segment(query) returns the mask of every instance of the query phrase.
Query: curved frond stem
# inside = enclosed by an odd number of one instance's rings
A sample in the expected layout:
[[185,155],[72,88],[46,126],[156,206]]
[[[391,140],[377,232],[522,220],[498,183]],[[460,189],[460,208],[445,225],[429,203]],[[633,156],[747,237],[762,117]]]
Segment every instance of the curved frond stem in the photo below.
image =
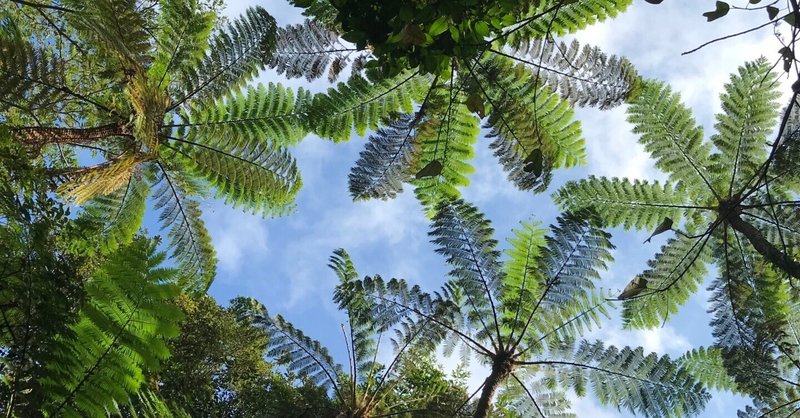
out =
[[[788,401],[773,408],[767,411],[760,415],[759,416],[758,418],[763,418],[767,417],[772,413],[794,404],[800,402],[800,398],[799,398],[789,401]],[[789,415],[786,416],[787,418],[792,416],[792,414],[796,411],[792,411]]]
[[[607,299],[603,299],[601,302],[597,303],[588,309],[587,309],[582,312],[559,325],[558,327],[554,328],[541,336],[537,341],[537,343],[542,341],[549,336],[567,326],[571,323],[580,319],[585,316],[589,314],[606,303],[610,303],[611,301]],[[530,344],[529,346],[515,354],[518,358],[535,346],[531,345]]]
[[538,413],[542,418],[546,417],[545,415],[536,401],[535,398],[522,381],[515,373],[511,372],[511,375],[525,392],[535,407]]
[[684,52],[680,55],[687,55],[695,52],[707,46],[717,42],[736,37],[758,30],[762,28],[779,22],[789,15],[785,16],[781,16],[775,19],[768,22],[746,30],[732,34],[713,39],[704,43],[693,49]]
[[334,374],[326,367],[324,362],[318,359],[315,353],[309,350],[299,341],[291,333],[287,332],[281,327],[273,327],[286,338],[293,342],[296,347],[297,347],[307,355],[321,368],[328,378],[339,401],[346,405],[346,401],[340,389]]
[[489,46],[496,41],[502,39],[519,30],[520,30],[537,19],[551,12],[556,11],[562,7],[564,3],[569,0],[561,0],[554,5],[547,9],[533,16],[526,18],[515,23],[517,26],[506,32],[486,42],[485,45]]
[[471,342],[472,344],[486,355],[490,357],[494,353],[468,335],[440,320],[434,316],[426,314],[415,308],[403,304],[394,300],[386,298],[382,296],[375,295],[374,297],[384,302],[390,303],[396,306],[414,313],[422,317],[431,321],[464,339]]
[[341,327],[346,350],[348,357],[348,366],[350,369],[351,393],[351,400],[353,405],[356,405],[356,393],[355,386],[356,388],[355,363],[355,357],[354,348],[352,342],[352,325],[350,325],[351,338],[349,340],[343,323]]
[[793,200],[789,201],[781,201],[758,204],[741,205],[742,209],[761,208],[765,207],[784,206],[789,206],[791,207],[800,206],[800,200]]
[[[403,352],[409,347],[423,329],[425,324],[422,325],[414,333],[404,344],[393,357],[392,361],[386,369],[376,385],[372,396],[369,396],[368,387],[365,390],[365,398],[369,397],[369,402],[366,404],[371,404],[375,401],[387,378],[390,374],[392,370],[399,362],[402,357]],[[375,357],[377,357],[377,348],[376,353]],[[430,321],[427,318],[426,321]]]
[[514,364],[518,366],[554,366],[552,367],[562,366],[575,367],[583,369],[591,370],[616,376],[638,381],[644,383],[662,387],[669,387],[669,385],[656,381],[645,379],[635,376],[586,364],[566,361],[552,360],[543,360],[539,361],[530,361],[528,362],[514,361]]
[[458,408],[453,412],[453,416],[457,416],[457,415],[462,409],[468,405],[471,400],[482,390],[485,384],[484,380],[479,386]]
[[[365,400],[368,396],[371,382],[375,377],[376,368],[377,362],[377,357],[379,350],[377,349],[380,345],[383,333],[383,332],[378,333],[375,352],[373,353],[372,365],[368,375],[367,380],[364,391],[365,395]],[[379,389],[381,385],[376,385],[376,394]],[[387,371],[388,374],[388,368]]]
[[572,248],[556,272],[551,280],[550,280],[537,301],[528,318],[517,339],[510,348],[512,352],[519,346],[539,307],[547,294],[558,281],[560,278],[559,276],[578,249],[579,245],[590,231],[586,230],[581,235],[581,237]]
[[79,13],[75,10],[64,7],[34,2],[23,0],[10,0],[13,2],[18,4],[35,8],[38,10],[41,9],[46,9],[59,11],[69,13]]

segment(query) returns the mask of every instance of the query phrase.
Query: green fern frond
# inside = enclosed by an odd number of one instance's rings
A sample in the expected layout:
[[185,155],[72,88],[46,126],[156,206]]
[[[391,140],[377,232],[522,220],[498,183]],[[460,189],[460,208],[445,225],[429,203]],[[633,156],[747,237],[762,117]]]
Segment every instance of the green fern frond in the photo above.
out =
[[417,131],[417,140],[421,144],[422,153],[414,170],[419,170],[435,161],[439,162],[442,167],[441,173],[437,175],[412,179],[411,184],[415,186],[415,195],[425,208],[429,216],[434,216],[437,205],[441,202],[457,198],[461,195],[457,188],[469,185],[468,175],[474,173],[474,167],[467,162],[475,156],[474,146],[479,130],[478,122],[463,102],[465,98],[460,95],[453,99],[452,107],[446,104],[430,110],[428,122]]
[[498,396],[497,408],[501,411],[513,413],[515,417],[554,418],[578,418],[572,410],[572,405],[564,391],[551,388],[543,378],[531,378],[535,375],[521,370],[513,372],[516,378],[509,379],[508,383],[503,386]]
[[147,198],[150,192],[150,187],[141,173],[136,173],[128,179],[127,184],[115,192],[108,195],[98,197],[90,201],[85,205],[82,217],[93,224],[102,225],[102,232],[97,236],[100,240],[99,247],[105,252],[115,251],[120,245],[129,244],[141,226],[144,218]]
[[306,20],[302,23],[278,29],[276,48],[270,59],[268,66],[275,69],[277,73],[291,79],[303,77],[309,81],[319,78],[327,71],[329,81],[333,82],[349,63],[351,54],[358,53],[357,49],[344,45],[336,33],[324,27],[317,20]]
[[265,67],[275,46],[276,22],[265,9],[258,7],[247,8],[246,14],[236,19],[225,29],[214,34],[209,42],[208,52],[198,66],[186,69],[179,77],[181,93],[173,108],[178,106],[189,100],[216,98],[242,87],[254,77]]
[[[487,137],[495,139],[490,145],[509,176],[509,180],[522,190],[544,191],[549,183],[552,169],[584,164],[586,159],[580,124],[572,119],[574,112],[569,105],[549,88],[536,82],[536,70],[521,65],[514,67],[510,59],[494,57],[476,72],[476,80],[492,105],[486,125],[492,129]],[[533,152],[540,152],[543,160],[538,170],[525,170],[526,160]]]
[[147,29],[152,26],[155,12],[149,8],[145,8],[136,0],[98,0],[89,2],[78,0],[64,0],[63,5],[75,11],[64,15],[67,20],[80,34],[83,39],[89,40],[92,46],[98,48],[101,52],[117,61],[124,69],[133,70],[150,61],[149,51],[151,46],[151,37]]
[[666,172],[673,183],[684,184],[689,192],[696,194],[706,192],[713,187],[711,180],[707,177],[712,164],[709,160],[710,156],[710,144],[703,141],[703,130],[696,123],[689,109],[682,104],[678,93],[673,93],[670,87],[658,82],[645,81],[641,95],[632,101],[628,111],[628,121],[634,125],[633,132],[641,135],[639,141],[651,155],[657,167]]
[[503,264],[505,277],[501,284],[500,291],[502,318],[504,327],[511,329],[521,329],[524,325],[523,320],[527,317],[522,311],[523,306],[530,304],[539,292],[539,285],[542,280],[541,273],[539,269],[543,250],[546,243],[545,237],[546,229],[540,227],[538,222],[534,223],[521,222],[521,228],[512,231],[513,236],[508,241],[511,247],[504,252],[509,257]]
[[681,236],[668,240],[659,253],[648,262],[648,269],[638,276],[647,280],[647,288],[638,297],[624,301],[622,314],[625,327],[640,329],[659,326],[672,314],[677,313],[678,307],[686,303],[691,295],[696,292],[707,272],[705,264],[710,261],[711,253],[708,247],[702,244],[702,239],[694,239]]
[[169,241],[168,249],[172,252],[171,256],[180,267],[182,287],[190,291],[206,291],[213,280],[216,270],[216,255],[210,241],[210,236],[204,224],[200,218],[201,213],[198,202],[189,197],[197,193],[197,186],[179,172],[160,165],[160,171],[153,170],[150,175],[155,186],[154,196],[155,204],[155,210],[160,211],[159,218],[161,228],[170,230],[167,234]]
[[696,377],[706,388],[721,391],[738,392],[736,384],[732,378],[727,373],[724,366],[722,356],[722,350],[716,347],[701,347],[688,352],[676,360],[680,365]]
[[604,224],[609,227],[621,226],[626,229],[653,229],[666,218],[670,218],[677,223],[683,215],[686,196],[670,182],[666,182],[662,185],[658,181],[634,180],[590,176],[586,179],[568,182],[554,194],[554,200],[564,210],[577,210],[594,208]]
[[777,99],[781,96],[777,90],[776,75],[770,71],[770,64],[764,57],[756,61],[747,63],[738,69],[738,73],[731,76],[730,82],[725,84],[725,91],[721,96],[722,113],[716,115],[716,134],[711,137],[711,142],[720,151],[711,158],[720,166],[713,171],[720,174],[722,185],[737,190],[750,180],[766,157],[765,143],[768,135],[772,132],[778,112]]
[[45,49],[35,47],[23,36],[15,22],[3,13],[0,17],[0,111],[7,112],[13,106],[26,110],[46,102],[56,102],[63,96],[63,92],[57,89],[62,85],[64,65],[56,56],[51,56]]
[[171,84],[168,75],[179,75],[197,66],[204,56],[213,27],[216,16],[213,12],[200,10],[198,0],[179,0],[175,1],[162,1],[159,5],[159,13],[157,30],[154,34],[155,48],[153,62],[148,70],[148,78],[159,80],[166,86]]
[[364,200],[372,198],[388,199],[393,198],[403,190],[402,183],[411,181],[413,175],[412,168],[418,166],[417,161],[421,153],[421,145],[416,138],[418,131],[422,129],[430,129],[430,123],[420,124],[414,114],[404,114],[398,116],[370,137],[349,175],[349,191],[354,200]]
[[342,367],[334,362],[327,349],[317,341],[310,338],[279,315],[272,317],[262,304],[252,299],[240,297],[231,303],[241,309],[237,314],[240,319],[244,319],[261,329],[267,334],[269,343],[267,355],[274,357],[281,363],[285,364],[289,371],[309,378],[317,386],[339,392],[338,379],[343,373]]
[[310,93],[301,88],[295,92],[278,84],[269,83],[267,86],[260,84],[255,87],[248,87],[244,92],[235,91],[211,101],[200,101],[182,113],[183,123],[168,126],[177,130],[177,136],[191,142],[200,142],[206,145],[228,149],[244,149],[260,145],[273,144],[284,146],[295,144],[305,136],[306,132],[302,125],[301,117],[311,99]]
[[308,125],[318,136],[338,142],[348,140],[353,130],[360,136],[365,135],[367,129],[377,129],[381,121],[398,112],[413,113],[413,103],[422,101],[431,84],[431,78],[413,73],[403,73],[395,77],[386,79],[371,80],[358,75],[353,76],[345,83],[339,83],[336,89],[332,88],[325,94],[316,95],[308,111]]
[[562,42],[558,44],[549,40],[534,39],[521,45],[514,52],[515,56],[533,66],[541,81],[553,91],[558,93],[572,105],[597,107],[607,109],[621,105],[633,94],[638,92],[641,80],[634,67],[627,59],[605,54],[598,47],[582,46],[575,39],[568,45]]
[[[548,0],[532,2],[527,16],[536,18],[530,21],[524,20],[520,29],[516,30],[507,37],[507,43],[517,48],[523,43],[532,39],[541,39],[551,36],[561,36],[572,33],[598,22],[611,18],[626,10],[633,0],[588,0],[574,1]],[[563,5],[554,9],[560,1]]]
[[88,303],[81,311],[81,318],[71,329],[71,334],[55,340],[50,351],[51,358],[46,366],[48,374],[40,381],[45,398],[43,410],[44,416],[103,416],[117,404],[126,404],[145,381],[144,371],[157,371],[160,364],[169,354],[165,339],[177,335],[182,312],[169,301],[180,293],[180,288],[176,284],[177,271],[160,267],[165,258],[164,253],[156,253],[155,244],[140,238],[111,255],[87,284]]
[[561,382],[570,382],[578,394],[583,393],[588,383],[601,404],[609,405],[648,417],[682,417],[696,415],[702,410],[710,398],[710,393],[685,370],[667,356],[658,357],[654,352],[646,356],[641,347],[634,349],[626,347],[619,349],[613,346],[605,347],[602,342],[593,342],[581,341],[574,353],[567,353],[563,361],[549,361],[531,362],[554,370]]

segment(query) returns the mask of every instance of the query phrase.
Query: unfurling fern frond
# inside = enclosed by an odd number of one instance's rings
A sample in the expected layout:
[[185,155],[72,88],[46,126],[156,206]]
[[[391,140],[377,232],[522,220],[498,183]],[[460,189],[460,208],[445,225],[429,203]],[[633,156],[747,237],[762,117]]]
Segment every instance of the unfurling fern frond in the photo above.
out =
[[310,338],[279,315],[272,317],[263,305],[253,299],[240,297],[231,302],[240,309],[237,315],[241,320],[245,320],[264,331],[268,337],[269,342],[267,355],[274,357],[281,363],[285,364],[290,371],[309,378],[316,385],[328,390],[333,389],[340,396],[338,378],[343,372],[342,367],[334,362],[327,349],[317,341]]
[[532,39],[542,39],[553,36],[561,36],[575,32],[599,21],[614,17],[625,10],[634,0],[583,0],[579,1],[564,1],[560,2],[550,1],[538,1],[530,2],[530,8],[525,16],[536,17],[532,20],[523,19],[521,24],[512,28],[513,32],[507,37],[507,43],[517,48],[524,43]]
[[268,66],[275,69],[278,74],[283,74],[288,78],[296,78],[303,77],[309,81],[319,78],[328,70],[328,80],[332,82],[337,79],[339,74],[348,64],[350,60],[350,55],[359,50],[352,47],[348,47],[342,44],[337,34],[322,26],[319,22],[312,20],[307,20],[300,24],[292,25],[278,29],[276,47],[269,61]]
[[[586,157],[580,124],[572,119],[574,112],[568,104],[549,88],[536,81],[536,70],[520,65],[515,67],[509,58],[495,57],[472,74],[492,106],[486,125],[492,129],[488,137],[494,139],[490,146],[509,175],[509,180],[522,190],[544,191],[549,183],[552,169],[584,164]],[[537,167],[527,168],[533,153],[538,153]]]
[[211,38],[208,53],[197,67],[186,69],[179,78],[181,85],[180,99],[172,107],[176,107],[190,99],[216,98],[240,88],[253,78],[259,71],[265,67],[274,48],[276,25],[275,21],[267,11],[259,7],[248,8],[245,15],[235,20],[224,30],[218,32]]
[[145,372],[157,372],[161,362],[170,354],[165,340],[178,334],[178,324],[182,316],[178,307],[169,302],[181,292],[176,283],[177,271],[160,267],[165,258],[164,254],[156,252],[156,244],[138,237],[134,242],[112,254],[87,283],[88,303],[81,309],[80,320],[71,327],[71,333],[55,340],[49,350],[50,358],[46,364],[47,375],[40,380],[44,397],[43,410],[45,416],[104,416],[118,404],[127,404],[145,381]]
[[308,126],[320,137],[331,139],[336,142],[348,140],[354,128],[357,135],[364,136],[367,129],[377,129],[379,123],[397,112],[412,113],[414,103],[422,100],[431,84],[431,78],[413,73],[403,73],[395,77],[386,79],[371,80],[358,75],[353,76],[345,83],[339,83],[336,89],[330,88],[327,94],[319,94],[314,97],[313,102],[308,111]]
[[652,260],[648,261],[648,269],[638,276],[647,280],[647,288],[638,297],[624,301],[622,315],[625,326],[639,329],[659,326],[672,314],[677,312],[678,307],[686,303],[691,295],[696,292],[707,271],[705,265],[710,259],[711,253],[705,244],[703,238],[695,239],[682,236],[668,240],[661,250]]
[[216,255],[210,241],[210,236],[204,224],[200,218],[201,213],[198,202],[191,199],[192,195],[197,195],[201,189],[188,178],[181,173],[159,164],[158,170],[154,169],[149,173],[152,182],[156,184],[154,193],[155,209],[160,211],[159,221],[163,229],[168,229],[169,247],[172,256],[180,267],[181,277],[180,281],[185,290],[205,292],[213,280],[216,269]]
[[645,355],[641,347],[634,349],[626,347],[619,349],[613,346],[605,347],[602,342],[593,342],[581,341],[575,352],[565,352],[563,360],[532,362],[552,370],[560,382],[570,382],[578,394],[584,393],[588,384],[602,404],[609,405],[648,417],[684,417],[698,414],[710,398],[708,391],[686,370],[667,356],[659,357],[654,353]]
[[414,114],[403,114],[394,119],[370,137],[349,175],[349,191],[354,200],[358,200],[374,198],[387,199],[393,198],[403,190],[402,183],[411,181],[413,174],[412,169],[418,165],[416,161],[420,158],[421,146],[416,137],[419,130],[430,129],[430,123],[420,123]]
[[710,160],[710,144],[703,141],[703,131],[693,118],[690,110],[682,104],[678,93],[673,93],[670,87],[658,82],[645,81],[641,95],[632,101],[628,111],[628,121],[634,125],[633,133],[642,134],[639,141],[651,155],[655,162],[656,167],[669,174],[669,178],[673,183],[685,185],[689,193],[705,193],[714,188],[708,173],[712,164]]
[[722,113],[716,115],[715,128],[717,132],[710,140],[719,151],[711,159],[720,166],[713,171],[720,175],[719,181],[722,187],[727,187],[737,190],[752,178],[767,155],[764,145],[773,129],[778,112],[777,100],[780,96],[776,81],[777,75],[770,71],[770,63],[763,57],[759,60],[747,63],[738,69],[738,73],[731,76],[730,82],[725,85],[725,91],[721,96]]
[[549,40],[535,39],[520,46],[515,52],[515,56],[533,66],[540,79],[553,91],[558,93],[572,105],[599,107],[601,109],[607,109],[623,104],[629,97],[638,93],[640,78],[632,64],[627,59],[603,53],[599,48],[588,46],[581,47],[576,39],[569,45],[564,43],[556,44]]
[[145,212],[147,198],[150,192],[150,188],[142,173],[134,173],[128,180],[127,184],[115,192],[104,196],[98,197],[88,202],[84,207],[83,219],[98,225],[103,225],[102,231],[98,236],[100,248],[104,251],[114,251],[121,245],[128,244],[142,225]]
[[14,21],[0,14],[0,111],[4,112],[10,110],[12,105],[26,111],[43,103],[51,103],[56,102],[63,96],[63,92],[57,88],[63,85],[63,63],[58,58],[47,53],[45,49],[33,47],[30,43],[22,34]]
[[646,181],[611,178],[590,176],[586,179],[568,182],[555,193],[554,200],[565,210],[578,210],[593,208],[606,227],[621,226],[626,229],[653,229],[666,218],[671,218],[676,223],[683,215],[685,195],[669,181],[662,185],[657,181]]

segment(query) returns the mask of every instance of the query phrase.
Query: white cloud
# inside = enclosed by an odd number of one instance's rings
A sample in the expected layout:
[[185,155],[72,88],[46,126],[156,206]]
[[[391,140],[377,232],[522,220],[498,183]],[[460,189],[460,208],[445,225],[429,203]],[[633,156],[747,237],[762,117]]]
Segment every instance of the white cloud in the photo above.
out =
[[204,218],[209,229],[219,262],[218,267],[220,271],[218,276],[223,279],[241,272],[242,268],[247,266],[246,261],[250,259],[266,257],[268,249],[267,240],[268,233],[265,221],[258,217],[248,213],[219,204],[213,206],[211,210],[205,210]]

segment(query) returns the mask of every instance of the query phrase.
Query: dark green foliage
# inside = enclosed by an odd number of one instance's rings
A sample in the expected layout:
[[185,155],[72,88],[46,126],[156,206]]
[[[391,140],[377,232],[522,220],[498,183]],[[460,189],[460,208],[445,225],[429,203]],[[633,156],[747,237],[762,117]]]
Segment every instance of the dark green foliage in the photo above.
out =
[[279,28],[276,35],[277,41],[276,48],[271,57],[268,65],[287,78],[296,78],[303,77],[309,81],[320,78],[327,70],[329,82],[333,82],[350,62],[353,55],[357,56],[354,70],[358,69],[356,63],[363,59],[365,55],[357,49],[345,46],[336,33],[322,26],[321,22],[314,20],[307,20],[300,24]]

